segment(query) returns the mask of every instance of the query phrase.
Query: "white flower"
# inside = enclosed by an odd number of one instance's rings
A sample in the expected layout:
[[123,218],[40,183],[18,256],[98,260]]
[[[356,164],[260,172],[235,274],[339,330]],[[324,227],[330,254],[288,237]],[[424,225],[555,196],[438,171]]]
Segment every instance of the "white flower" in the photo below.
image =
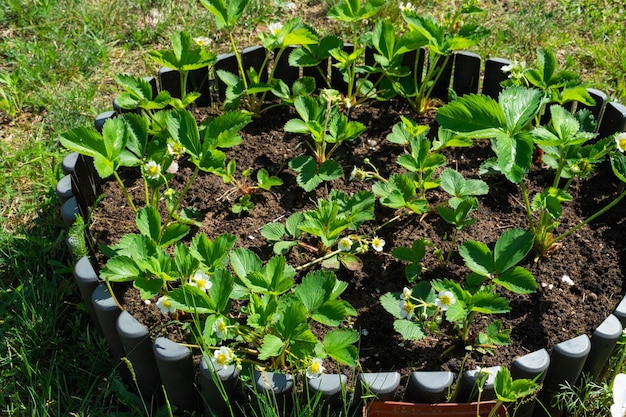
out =
[[196,287],[208,292],[212,286],[212,284],[207,274],[201,271],[196,271],[189,284]]
[[157,307],[158,307],[162,314],[166,314],[175,312],[176,308],[172,306],[169,300],[169,297],[165,296],[161,296],[157,301]]
[[194,40],[197,45],[202,47],[210,45],[212,42],[212,40],[210,38],[206,37],[198,37],[194,38]]
[[366,172],[355,166],[351,172],[349,179],[349,181],[352,181],[356,179],[358,181],[363,181],[368,178],[368,174]]
[[619,373],[621,374],[617,374],[613,382],[613,386],[612,390],[613,394],[613,405],[610,407],[611,417],[624,417],[626,414],[626,374]]
[[167,168],[166,172],[170,174],[175,174],[178,172],[179,166],[178,162],[175,160],[174,159],[168,168]]
[[502,67],[501,66],[501,71],[505,73],[507,73],[511,72],[513,68],[513,64],[508,64],[510,65],[506,65]]
[[406,12],[412,12],[416,11],[416,7],[410,2],[406,3],[402,2],[400,2],[399,7],[401,11]]
[[354,179],[357,173],[358,169],[355,165],[352,170],[349,179],[349,181],[355,180]]
[[227,331],[227,327],[226,323],[222,317],[219,317],[213,324],[212,329],[213,331],[219,339],[223,339],[225,336]]
[[382,239],[378,237],[374,237],[371,243],[374,250],[378,252],[381,252],[386,242]]
[[401,318],[409,320],[414,316],[414,310],[415,306],[409,301],[405,300],[401,300],[400,303],[400,312]]
[[276,22],[268,25],[268,28],[271,34],[275,36],[276,36],[283,26],[283,24],[278,22]]
[[563,275],[561,279],[562,281],[563,282],[571,286],[575,285],[575,282],[567,275]]
[[167,146],[168,153],[171,155],[178,156],[182,155],[186,150],[185,147],[180,144],[176,142],[172,142],[174,143],[168,143]]
[[306,376],[310,379],[316,378],[320,376],[325,370],[325,368],[322,364],[322,360],[318,358],[314,358],[309,366],[306,370]]
[[233,360],[235,356],[233,351],[229,347],[223,346],[218,349],[214,353],[212,361],[216,370],[219,370],[224,367],[230,364]]
[[292,11],[296,11],[298,7],[297,7],[296,3],[290,1],[283,4],[283,8],[286,10]]
[[435,301],[435,305],[440,308],[442,309],[440,310],[446,311],[449,307],[455,303],[456,303],[456,299],[454,295],[451,291],[440,291]]
[[341,239],[340,240],[338,244],[338,249],[345,252],[350,251],[353,243],[350,238],[345,237]]
[[401,299],[404,300],[410,300],[410,299],[412,295],[412,290],[407,287],[404,287],[400,296]]
[[146,176],[148,179],[152,179],[155,180],[159,178],[161,174],[161,165],[156,162],[152,160],[146,163],[144,167]]
[[617,147],[618,150],[623,153],[626,151],[626,132],[625,132],[618,134],[615,138],[615,139]]

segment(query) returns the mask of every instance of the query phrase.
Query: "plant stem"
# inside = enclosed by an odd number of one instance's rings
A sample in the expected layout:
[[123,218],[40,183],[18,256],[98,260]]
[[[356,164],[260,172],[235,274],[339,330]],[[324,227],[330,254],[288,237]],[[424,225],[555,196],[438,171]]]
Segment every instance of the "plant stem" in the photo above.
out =
[[236,58],[240,74],[246,90],[248,89],[248,85],[245,72],[243,66],[242,60],[240,55],[237,49],[236,43],[233,36],[232,30],[228,32],[231,45],[234,54]]
[[117,182],[120,186],[126,198],[134,213],[138,213],[136,207],[133,202],[131,197],[123,182],[116,171],[114,171],[113,174]]
[[178,196],[171,210],[168,211],[168,216],[162,227],[161,234],[163,233],[169,224],[173,216],[175,211],[177,210],[179,206],[181,201],[188,191],[192,183],[193,183],[199,172],[199,168],[196,164],[194,171],[189,180],[186,184],[184,188]]
[[[460,386],[460,377],[459,377],[456,382],[455,387],[450,396],[450,402],[454,402],[456,399]],[[465,356],[464,356],[459,369],[458,374],[458,375],[462,377],[465,366],[467,360],[469,356],[469,352],[466,352]]]
[[496,401],[496,403],[490,411],[488,417],[495,417],[497,412],[497,411],[503,403],[502,401]]
[[[427,87],[427,89],[420,94],[420,113],[424,113],[428,109],[426,105],[425,100],[430,97],[435,86],[438,81],[443,73],[446,67],[450,57],[450,55],[438,55],[433,61],[431,66],[428,70],[426,80],[426,82],[423,82],[421,87]],[[438,65],[442,57],[443,57],[443,65]],[[428,82],[431,82],[430,86],[428,86]],[[429,50],[429,54],[433,53]],[[432,73],[437,70],[434,74]]]
[[554,242],[558,241],[570,235],[580,228],[594,220],[601,215],[619,203],[626,195],[626,189],[615,199],[610,203],[576,226],[572,228],[566,232],[554,238],[553,241]]
[[187,82],[189,71],[179,70],[180,72],[180,79],[181,97],[181,101],[185,102],[184,101],[186,96],[186,92]]
[[341,252],[341,251],[342,250],[338,249],[337,250],[330,252],[325,255],[307,263],[299,266],[295,268],[296,272],[321,262]]
[[523,180],[519,183],[522,194],[524,200],[526,211],[527,216],[530,230],[533,235],[536,235],[536,231],[532,215],[531,207],[526,187]]
[[456,244],[457,238],[458,240],[458,235],[459,229],[457,228],[455,228],[451,245],[445,260],[444,266],[447,266],[450,260],[451,256],[451,255]]
[[[284,47],[279,49],[275,56],[274,60],[274,64],[271,69],[270,72],[268,80],[269,81],[273,80],[275,72],[275,71],[277,67],[276,63],[279,61],[282,55],[285,50],[285,48]],[[263,71],[263,69],[267,66],[269,59],[270,54],[266,53],[266,57],[259,71]],[[262,104],[265,100],[267,94],[267,90],[266,92],[263,92],[260,101],[261,106]]]
[[109,291],[109,292],[115,303],[118,307],[120,311],[124,311],[124,309],[119,302],[116,297],[114,293],[109,280],[108,279],[104,279],[105,283]]

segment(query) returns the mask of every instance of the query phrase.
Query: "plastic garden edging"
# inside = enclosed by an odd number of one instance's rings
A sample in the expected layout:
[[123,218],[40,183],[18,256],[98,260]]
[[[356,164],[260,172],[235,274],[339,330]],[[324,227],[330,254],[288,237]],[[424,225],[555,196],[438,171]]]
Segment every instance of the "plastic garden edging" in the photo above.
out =
[[[241,401],[241,386],[237,370],[232,365],[216,373],[208,369],[204,360],[196,367],[190,349],[162,337],[152,341],[148,330],[128,313],[120,311],[87,257],[75,259],[74,276],[93,322],[106,339],[112,355],[117,359],[125,358],[131,363],[139,390],[147,399],[162,397],[162,384],[171,403],[184,410],[204,410],[205,416],[211,416],[209,407],[219,415],[224,415],[229,406],[216,388],[217,377],[233,402]],[[597,376],[605,366],[626,324],[626,296],[611,314],[589,335],[583,335],[555,344],[550,354],[544,348],[516,359],[509,365],[513,378],[533,378],[540,374],[543,387],[538,397],[553,417],[559,417],[563,413],[550,407],[550,397],[564,382],[574,384],[583,371]],[[500,83],[508,76],[500,69],[511,62],[500,58],[487,59],[482,66],[482,58],[476,54],[464,52],[455,54],[436,90],[443,94],[451,87],[459,96],[480,91],[495,98],[501,90]],[[98,177],[88,159],[73,153],[64,158],[62,167],[65,177],[58,182],[56,190],[62,205],[61,213],[67,229],[73,224],[78,214],[87,219],[91,205],[99,194]],[[456,376],[449,372],[426,372],[417,370],[409,376],[403,400],[416,403],[434,403],[443,401]],[[607,102],[607,94],[595,89],[588,89],[597,104],[589,108],[598,122],[598,138],[606,137],[615,132],[626,130],[626,107],[618,103]],[[382,400],[393,400],[400,383],[400,374],[396,372],[361,373],[357,393],[364,388]],[[202,92],[200,105],[206,106],[224,97],[224,84],[210,77],[207,68],[190,73],[190,90]],[[320,392],[325,403],[332,407],[340,403],[346,379],[344,375],[322,375],[319,379],[308,381],[311,392]],[[282,374],[265,373],[258,376],[257,389],[274,391],[277,396],[284,396],[293,389],[293,380]],[[174,96],[181,96],[177,72],[162,68],[156,77],[147,78],[153,86],[168,90]],[[277,63],[276,75],[289,85],[300,77],[300,68],[289,67],[285,59]],[[476,378],[475,370],[463,372],[459,380],[459,400],[466,401]],[[264,47],[247,47],[242,53],[247,66],[258,66],[265,56]],[[535,407],[536,400],[523,405],[516,415],[521,417],[546,415],[542,407]],[[235,55],[224,54],[219,56],[214,68],[236,71]],[[123,111],[114,101],[112,110],[98,115],[94,122],[96,129],[101,130],[105,121]],[[487,380],[483,400],[493,399],[493,376]],[[341,90],[341,78],[332,73],[327,75]],[[87,229],[86,240],[92,254],[94,249]],[[301,74],[306,75],[311,69],[306,67]]]

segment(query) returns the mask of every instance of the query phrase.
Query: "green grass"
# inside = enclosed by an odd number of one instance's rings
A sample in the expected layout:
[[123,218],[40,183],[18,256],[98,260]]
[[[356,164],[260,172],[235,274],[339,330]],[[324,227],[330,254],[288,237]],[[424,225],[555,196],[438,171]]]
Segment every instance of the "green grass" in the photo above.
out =
[[[58,145],[57,134],[74,127],[89,124],[98,113],[108,109],[117,90],[112,76],[124,72],[139,75],[153,75],[157,68],[146,56],[146,50],[167,46],[171,32],[185,29],[195,36],[215,36],[214,23],[197,0],[110,0],[0,0],[0,166],[3,172],[0,184],[0,416],[105,416],[127,409],[118,399],[127,397],[104,342],[91,325],[71,274],[71,265],[54,188],[62,174],[58,165],[67,152]],[[489,2],[484,22],[493,30],[490,36],[476,51],[485,57],[496,56],[534,62],[536,49],[541,46],[555,49],[562,67],[580,72],[584,79],[622,102],[626,100],[626,12],[622,1],[561,0],[512,1],[508,2]],[[241,46],[254,37],[254,30],[279,17],[279,0],[252,1],[250,12],[241,28]],[[456,4],[450,1],[428,0],[418,4],[423,11],[437,10],[441,17]],[[335,3],[330,0],[298,2],[303,12],[322,9]],[[396,2],[390,2],[383,13],[397,18]]]

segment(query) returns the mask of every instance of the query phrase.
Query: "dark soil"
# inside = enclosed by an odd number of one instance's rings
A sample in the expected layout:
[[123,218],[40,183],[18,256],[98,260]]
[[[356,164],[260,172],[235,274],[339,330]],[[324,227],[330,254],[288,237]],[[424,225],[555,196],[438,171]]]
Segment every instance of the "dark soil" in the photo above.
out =
[[[201,231],[213,239],[224,232],[237,235],[237,246],[250,248],[266,260],[272,256],[271,247],[260,234],[261,227],[270,221],[283,221],[295,211],[313,209],[317,199],[326,197],[333,187],[347,193],[370,188],[372,182],[349,182],[348,177],[354,166],[363,167],[363,158],[368,157],[384,177],[400,170],[395,160],[403,151],[402,147],[387,142],[385,138],[401,115],[412,117],[410,111],[398,103],[366,105],[353,111],[350,117],[367,125],[365,133],[354,142],[340,147],[334,158],[342,164],[346,177],[318,187],[314,192],[306,193],[296,185],[296,174],[287,167],[288,160],[306,152],[305,137],[286,133],[282,129],[285,122],[297,115],[289,108],[278,108],[244,128],[242,144],[228,152],[227,159],[236,159],[238,170],[250,167],[253,173],[263,167],[284,181],[284,185],[271,191],[253,195],[254,209],[239,216],[231,212],[232,199],[222,198],[229,189],[218,176],[207,174],[201,175],[190,189],[183,206],[198,209],[203,217]],[[589,335],[611,313],[622,298],[626,225],[621,214],[626,207],[622,203],[570,237],[546,258],[534,262],[531,255],[521,264],[532,272],[538,283],[538,292],[525,296],[510,294],[511,313],[497,317],[503,320],[503,327],[512,329],[510,346],[498,348],[494,356],[473,353],[468,367],[508,364],[515,358],[542,348],[550,350],[553,345],[585,333]],[[413,370],[445,370],[458,371],[464,350],[460,347],[442,357],[441,353],[449,347],[449,342],[430,338],[417,342],[404,341],[393,329],[393,317],[382,308],[378,298],[386,292],[399,292],[408,284],[404,276],[404,266],[389,254],[397,246],[411,246],[415,239],[426,238],[445,251],[449,250],[452,228],[434,212],[421,219],[415,215],[393,223],[379,231],[378,235],[386,241],[385,252],[362,255],[363,269],[357,273],[342,269],[337,272],[338,278],[350,284],[343,297],[359,311],[352,325],[363,333],[360,343],[360,362],[364,371],[400,371],[404,375]],[[492,247],[501,233],[512,228],[527,228],[527,222],[519,189],[502,177],[484,177],[490,188],[489,194],[479,198],[480,208],[473,213],[476,223],[460,233],[460,242],[469,239],[481,241]],[[577,224],[615,197],[619,191],[619,184],[606,165],[590,180],[573,184],[571,191],[576,200],[565,208],[558,232]],[[134,231],[134,218],[116,184],[112,182],[103,184],[106,196],[94,215],[91,230],[100,244],[116,242],[122,234]],[[164,326],[163,317],[154,304],[147,305],[139,300],[138,293],[131,288],[123,296],[123,305],[156,334],[166,334],[174,340],[183,340],[186,334],[176,325]],[[453,149],[445,152],[449,166],[459,170],[467,178],[477,178],[478,165],[492,154],[487,143],[477,143],[475,147]],[[421,279],[448,278],[463,280],[469,271],[455,251],[452,257],[452,268],[440,269],[432,251],[427,253]],[[531,195],[551,183],[551,174],[538,165],[531,170],[527,183]],[[288,254],[288,262],[295,267],[315,257],[304,249],[295,248]],[[376,224],[381,224],[396,213],[376,203]],[[183,161],[174,181],[180,185],[191,172],[190,164]],[[432,190],[428,197],[432,207],[448,198],[438,190]],[[132,184],[138,178],[126,177],[125,182],[140,198],[142,186]],[[481,330],[494,318],[486,316],[477,319],[477,330]],[[565,274],[576,283],[572,287],[561,280]],[[197,110],[198,119],[204,118],[209,110]],[[365,223],[362,231],[367,232],[375,223]]]

